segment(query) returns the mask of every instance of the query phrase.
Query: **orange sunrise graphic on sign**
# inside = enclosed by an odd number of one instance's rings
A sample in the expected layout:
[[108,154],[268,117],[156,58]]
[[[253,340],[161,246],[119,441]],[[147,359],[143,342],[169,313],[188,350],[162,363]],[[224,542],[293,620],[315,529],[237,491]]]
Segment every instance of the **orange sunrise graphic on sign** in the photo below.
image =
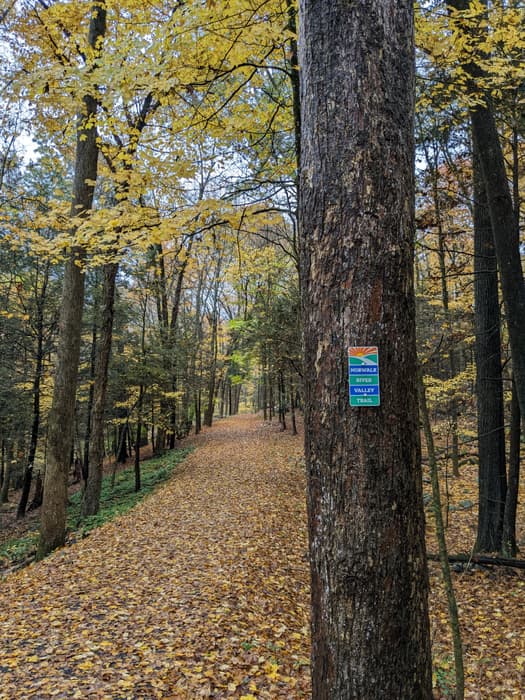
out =
[[369,347],[353,347],[349,348],[349,355],[352,357],[361,357],[369,355],[373,355],[377,354],[378,350],[377,346],[371,346]]

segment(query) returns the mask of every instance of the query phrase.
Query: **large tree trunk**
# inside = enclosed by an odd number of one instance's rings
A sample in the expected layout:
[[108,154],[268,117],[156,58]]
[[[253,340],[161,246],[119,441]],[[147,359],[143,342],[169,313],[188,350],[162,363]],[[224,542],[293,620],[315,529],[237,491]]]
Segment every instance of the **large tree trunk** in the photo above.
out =
[[501,357],[500,316],[497,266],[492,229],[486,201],[485,189],[475,141],[474,156],[474,243],[475,247],[474,266],[475,327],[476,340],[475,344],[477,400],[479,507],[477,537],[475,551],[499,551],[501,544],[506,487],[504,412]]
[[115,286],[118,269],[118,263],[106,263],[103,273],[102,311],[100,329],[100,335],[97,345],[93,390],[89,452],[89,469],[81,506],[81,517],[97,514],[99,508],[103,473],[104,445],[104,419],[108,377],[108,371],[111,352],[113,328]]
[[[374,3],[329,2],[301,0],[300,47],[302,118],[301,210],[302,284],[305,331],[305,426],[312,589],[312,679],[314,700],[383,700],[387,698],[431,699],[431,669],[416,380],[415,319],[413,284],[413,94],[414,88],[412,3],[407,0],[380,0]],[[347,352],[350,345],[379,346],[381,373],[381,407],[350,408],[348,399]]]
[[[59,327],[59,333],[53,399],[48,421],[48,461],[45,476],[40,538],[37,553],[38,560],[65,542],[66,526],[67,484],[74,430],[75,402],[79,360],[84,293],[83,250],[75,245],[65,266]],[[97,177],[98,146],[95,119],[98,104],[92,94],[86,94],[83,99],[83,107],[78,117],[76,153],[71,212],[72,217],[80,216],[91,208],[94,194],[94,183]],[[89,31],[89,45],[95,49],[100,47],[100,42],[105,33],[106,11],[104,1],[93,5]]]

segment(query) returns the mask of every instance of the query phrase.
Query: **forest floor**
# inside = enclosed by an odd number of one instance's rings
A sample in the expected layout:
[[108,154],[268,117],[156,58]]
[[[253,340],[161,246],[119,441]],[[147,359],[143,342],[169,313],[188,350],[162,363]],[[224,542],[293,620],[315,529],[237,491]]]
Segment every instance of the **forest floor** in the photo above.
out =
[[[128,513],[92,532],[88,538],[60,550],[45,560],[8,575],[3,582],[0,615],[0,700],[15,700],[59,698],[90,700],[133,700],[219,698],[301,699],[309,697],[309,606],[304,473],[301,436],[292,436],[252,415],[218,421],[215,427],[190,441],[197,449],[177,468],[173,477]],[[467,699],[525,699],[525,575],[523,571],[475,568],[453,574],[462,622],[466,667],[466,695]],[[431,562],[431,619],[436,697],[448,698],[453,681],[453,664],[445,601],[438,564]],[[467,465],[459,479],[449,479],[450,524],[448,528],[451,552],[468,550],[474,538],[475,473]],[[437,549],[428,511],[428,551]]]

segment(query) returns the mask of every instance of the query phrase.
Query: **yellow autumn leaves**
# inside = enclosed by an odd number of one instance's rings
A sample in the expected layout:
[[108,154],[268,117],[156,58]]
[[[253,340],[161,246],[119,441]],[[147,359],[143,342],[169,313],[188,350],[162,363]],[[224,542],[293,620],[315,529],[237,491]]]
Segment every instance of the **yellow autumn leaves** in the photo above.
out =
[[[435,73],[433,80],[427,84],[427,90],[419,96],[420,106],[427,106],[435,99],[446,103],[453,100],[464,107],[475,105],[487,91],[500,99],[521,84],[525,77],[523,54],[525,47],[525,9],[521,3],[504,3],[500,0],[490,3],[479,0],[470,0],[467,9],[458,11],[445,4],[429,7],[424,3],[419,3],[416,15],[416,29],[417,45],[428,61],[425,71],[426,79]],[[478,91],[474,93],[465,89],[467,84],[473,85],[473,78],[464,67],[470,63],[475,63],[479,70],[479,75],[475,80]]]

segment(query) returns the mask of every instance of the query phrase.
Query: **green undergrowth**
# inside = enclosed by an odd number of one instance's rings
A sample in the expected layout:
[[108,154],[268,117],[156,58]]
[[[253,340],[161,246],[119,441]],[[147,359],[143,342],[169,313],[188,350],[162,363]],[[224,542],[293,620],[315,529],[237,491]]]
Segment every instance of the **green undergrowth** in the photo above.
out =
[[[111,474],[103,478],[99,513],[85,518],[80,518],[80,510],[82,490],[70,496],[68,508],[68,544],[88,535],[90,531],[130,510],[156,487],[170,477],[178,464],[184,460],[192,450],[192,448],[169,450],[160,456],[141,462],[141,490],[135,493],[135,476],[133,466],[120,470],[115,476],[115,482],[113,488]],[[35,553],[38,539],[38,531],[35,530],[17,539],[10,540],[0,547],[0,567],[5,570],[31,559]]]

